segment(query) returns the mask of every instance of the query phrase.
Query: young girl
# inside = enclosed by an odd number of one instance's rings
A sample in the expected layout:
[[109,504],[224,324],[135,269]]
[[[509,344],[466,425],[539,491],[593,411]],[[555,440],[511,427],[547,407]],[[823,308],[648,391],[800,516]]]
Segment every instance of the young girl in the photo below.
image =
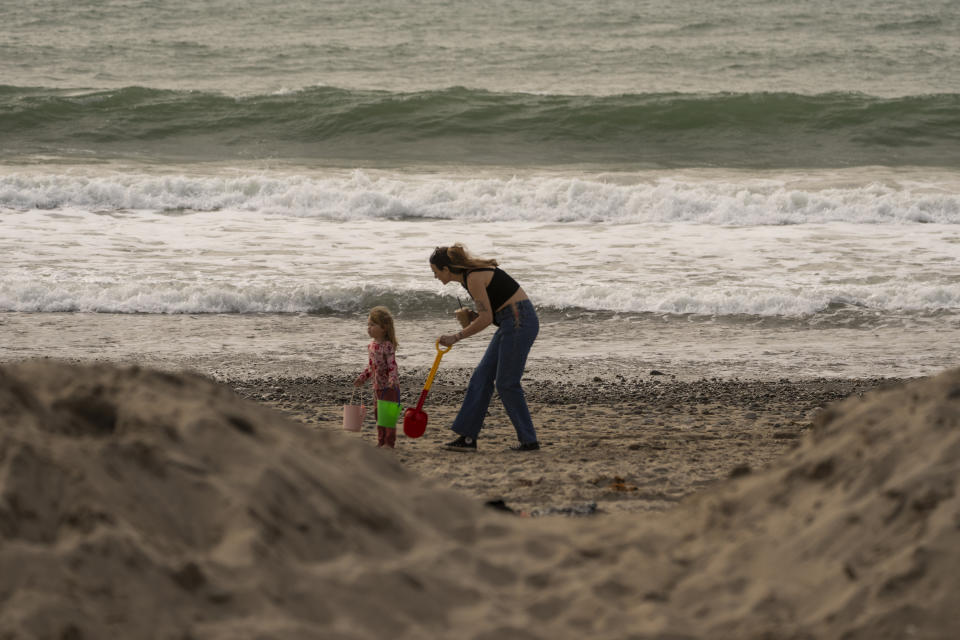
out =
[[[386,307],[378,306],[371,309],[368,318],[367,332],[372,339],[368,346],[368,365],[355,381],[355,386],[359,387],[372,377],[375,397],[379,400],[399,401],[399,387],[398,370],[395,358],[395,353],[398,346],[392,315]],[[396,440],[396,428],[377,426],[378,447],[394,448]]]

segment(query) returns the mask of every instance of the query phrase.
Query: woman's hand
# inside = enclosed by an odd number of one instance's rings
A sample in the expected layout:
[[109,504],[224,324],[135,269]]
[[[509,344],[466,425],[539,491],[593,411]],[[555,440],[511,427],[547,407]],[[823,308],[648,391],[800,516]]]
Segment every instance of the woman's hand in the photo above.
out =
[[449,347],[458,342],[458,334],[446,334],[440,336],[438,340],[439,344],[445,347]]

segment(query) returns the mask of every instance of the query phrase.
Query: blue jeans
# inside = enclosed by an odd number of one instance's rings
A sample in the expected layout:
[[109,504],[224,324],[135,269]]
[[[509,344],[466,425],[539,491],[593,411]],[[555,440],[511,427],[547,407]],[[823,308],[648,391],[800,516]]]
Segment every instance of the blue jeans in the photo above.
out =
[[[460,435],[476,439],[482,426],[495,387],[521,443],[537,442],[537,438],[521,384],[521,379],[529,352],[539,332],[539,320],[530,300],[522,300],[495,313],[495,320],[500,324],[490,342],[483,357],[472,375],[460,410],[452,426],[452,430]],[[514,305],[518,316],[514,317]]]

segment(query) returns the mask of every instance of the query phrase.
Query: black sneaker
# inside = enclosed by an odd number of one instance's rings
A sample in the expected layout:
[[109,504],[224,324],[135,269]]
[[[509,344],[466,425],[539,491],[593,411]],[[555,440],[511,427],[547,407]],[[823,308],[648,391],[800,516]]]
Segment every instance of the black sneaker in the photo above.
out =
[[511,451],[521,452],[530,451],[535,451],[540,449],[540,444],[536,441],[525,443],[519,443],[518,445],[509,447]]
[[444,445],[444,448],[448,450],[462,452],[477,452],[477,444],[475,439],[464,436],[461,436],[455,440]]

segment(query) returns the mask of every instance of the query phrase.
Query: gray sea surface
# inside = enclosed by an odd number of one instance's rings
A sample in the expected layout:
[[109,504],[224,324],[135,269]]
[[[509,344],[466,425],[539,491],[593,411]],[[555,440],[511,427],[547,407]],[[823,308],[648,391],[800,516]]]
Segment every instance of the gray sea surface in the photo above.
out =
[[855,0],[839,3],[821,0],[799,3],[764,0],[663,2],[659,0],[604,0],[590,3],[556,0],[470,2],[466,0],[284,0],[278,1],[104,0],[78,3],[67,0],[3,1],[0,5],[0,82],[7,85],[70,88],[115,88],[132,86],[224,92],[230,95],[260,94],[315,86],[396,91],[419,91],[457,86],[501,92],[607,95],[623,93],[785,91],[806,94],[853,91],[884,97],[956,92],[960,59],[960,14],[955,0]]

